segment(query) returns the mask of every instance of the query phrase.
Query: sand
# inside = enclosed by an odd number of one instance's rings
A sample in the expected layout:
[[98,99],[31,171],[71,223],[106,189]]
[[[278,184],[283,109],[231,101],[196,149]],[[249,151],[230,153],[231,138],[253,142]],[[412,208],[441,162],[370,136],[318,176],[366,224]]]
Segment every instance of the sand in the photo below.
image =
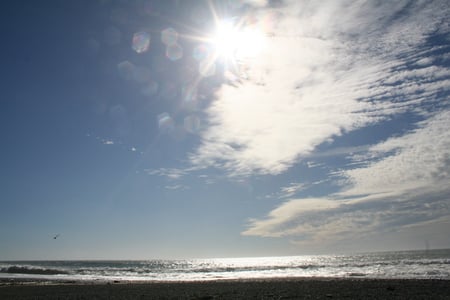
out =
[[7,280],[0,281],[0,299],[143,299],[279,299],[431,299],[450,299],[450,280],[407,280],[347,279],[288,278],[284,279],[275,279],[247,280],[192,282],[161,282],[157,283],[123,282],[22,282]]

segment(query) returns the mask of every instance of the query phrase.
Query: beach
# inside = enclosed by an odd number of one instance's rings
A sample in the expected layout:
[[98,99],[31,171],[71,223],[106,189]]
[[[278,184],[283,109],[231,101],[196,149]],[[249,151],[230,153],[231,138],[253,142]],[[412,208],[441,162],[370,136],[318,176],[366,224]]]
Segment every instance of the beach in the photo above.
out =
[[450,280],[420,279],[369,279],[337,278],[281,278],[278,279],[224,280],[195,282],[126,282],[114,281],[110,282],[42,281],[22,281],[7,279],[0,281],[0,299],[140,299],[450,299]]

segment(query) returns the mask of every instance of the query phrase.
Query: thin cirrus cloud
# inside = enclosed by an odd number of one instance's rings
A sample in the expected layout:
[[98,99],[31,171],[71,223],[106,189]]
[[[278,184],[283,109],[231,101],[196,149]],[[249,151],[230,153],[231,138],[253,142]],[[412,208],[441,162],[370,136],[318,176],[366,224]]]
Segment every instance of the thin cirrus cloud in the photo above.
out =
[[175,168],[161,168],[157,169],[146,169],[144,170],[148,175],[165,177],[172,180],[176,180],[181,178],[186,175],[186,171],[181,169]]
[[[230,177],[262,174],[275,175],[281,174],[301,161],[316,155],[317,147],[325,143],[329,144],[355,130],[362,131],[376,124],[387,124],[402,115],[408,122],[400,132],[387,129],[383,136],[362,145],[350,145],[347,149],[358,149],[348,153],[351,163],[329,174],[340,183],[340,192],[317,198],[289,199],[260,219],[251,219],[243,235],[298,238],[311,243],[336,240],[392,230],[399,230],[425,224],[449,222],[450,176],[450,111],[449,98],[450,86],[450,45],[448,18],[450,10],[446,1],[402,1],[388,2],[366,1],[286,1],[283,6],[259,8],[262,17],[269,12],[277,14],[277,21],[262,57],[246,66],[246,79],[238,86],[224,86],[217,92],[217,98],[207,110],[210,127],[201,133],[202,143],[190,157],[191,163],[198,167],[214,167],[224,170]],[[283,190],[289,197],[294,195],[299,184]],[[339,155],[345,147],[336,150]]]
[[168,190],[185,190],[189,189],[189,187],[184,185],[177,184],[175,185],[166,185],[164,188]]
[[306,185],[302,183],[290,183],[289,185],[281,188],[281,194],[280,198],[288,198],[305,189],[306,187]]

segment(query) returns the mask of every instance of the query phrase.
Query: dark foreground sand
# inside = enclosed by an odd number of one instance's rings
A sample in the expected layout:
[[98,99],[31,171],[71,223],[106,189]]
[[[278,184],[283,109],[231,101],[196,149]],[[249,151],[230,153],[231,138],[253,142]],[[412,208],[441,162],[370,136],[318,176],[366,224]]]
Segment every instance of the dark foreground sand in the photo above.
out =
[[161,283],[122,283],[118,282],[106,283],[83,283],[71,282],[49,283],[44,282],[36,283],[26,282],[0,281],[0,299],[142,299],[277,299],[450,299],[450,280],[381,280],[359,279],[292,279],[228,281]]

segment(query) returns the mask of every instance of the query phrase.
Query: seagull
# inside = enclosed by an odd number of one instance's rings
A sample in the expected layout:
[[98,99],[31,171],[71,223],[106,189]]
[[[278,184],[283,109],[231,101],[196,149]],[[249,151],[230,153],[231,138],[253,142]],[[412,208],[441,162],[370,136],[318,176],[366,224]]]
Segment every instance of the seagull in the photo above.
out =
[[57,234],[52,238],[56,240],[60,235],[61,234]]

